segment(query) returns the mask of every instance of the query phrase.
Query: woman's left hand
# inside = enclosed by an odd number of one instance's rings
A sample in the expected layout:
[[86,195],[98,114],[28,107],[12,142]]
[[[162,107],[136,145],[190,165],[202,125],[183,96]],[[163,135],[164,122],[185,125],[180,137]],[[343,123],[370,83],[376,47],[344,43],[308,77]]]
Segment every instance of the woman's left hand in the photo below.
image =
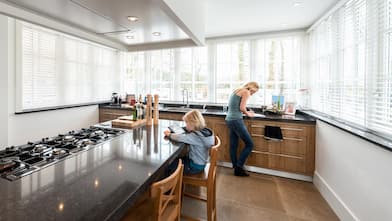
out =
[[254,111],[247,111],[247,116],[250,117],[254,117],[255,115]]

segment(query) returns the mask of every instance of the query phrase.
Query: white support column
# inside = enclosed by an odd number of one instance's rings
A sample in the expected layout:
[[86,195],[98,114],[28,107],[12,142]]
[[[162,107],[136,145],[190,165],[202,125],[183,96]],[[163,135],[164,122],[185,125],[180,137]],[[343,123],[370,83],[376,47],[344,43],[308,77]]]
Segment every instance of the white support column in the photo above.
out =
[[212,103],[216,102],[216,57],[216,44],[215,42],[211,42],[207,44],[208,46],[208,73],[209,71],[208,77],[209,87],[208,85],[209,91],[208,90],[209,95],[209,102],[213,102]]

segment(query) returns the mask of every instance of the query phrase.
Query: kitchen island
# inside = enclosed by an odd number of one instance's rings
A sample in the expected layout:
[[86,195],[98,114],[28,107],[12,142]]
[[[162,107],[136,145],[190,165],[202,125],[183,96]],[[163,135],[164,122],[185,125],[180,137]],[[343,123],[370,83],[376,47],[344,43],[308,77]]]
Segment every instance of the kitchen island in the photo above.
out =
[[[0,220],[119,220],[135,202],[149,187],[155,181],[161,179],[166,166],[183,150],[183,145],[165,140],[162,132],[171,124],[179,124],[180,122],[165,120],[160,120],[158,125],[140,127],[127,132],[87,150],[73,155],[53,165],[48,166],[36,172],[13,181],[0,178],[0,197],[2,201],[0,208]],[[111,127],[110,121],[96,126]]]

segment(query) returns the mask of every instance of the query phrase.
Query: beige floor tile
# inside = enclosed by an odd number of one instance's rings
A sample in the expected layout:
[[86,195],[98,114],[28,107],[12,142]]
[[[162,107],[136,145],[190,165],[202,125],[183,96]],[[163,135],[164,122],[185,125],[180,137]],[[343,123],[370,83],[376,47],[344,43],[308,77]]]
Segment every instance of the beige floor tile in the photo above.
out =
[[276,184],[273,179],[269,176],[262,175],[251,173],[250,177],[239,177],[233,176],[232,171],[227,172],[227,169],[221,168],[219,172],[217,179],[217,198],[218,200],[222,199],[229,200],[243,204],[252,207],[266,208],[270,209],[284,212],[284,208],[277,191]]
[[304,219],[316,220],[320,221],[325,220],[339,220],[327,203],[322,197],[318,191],[312,183],[276,177],[275,179],[279,193],[285,209],[288,215],[293,216]]

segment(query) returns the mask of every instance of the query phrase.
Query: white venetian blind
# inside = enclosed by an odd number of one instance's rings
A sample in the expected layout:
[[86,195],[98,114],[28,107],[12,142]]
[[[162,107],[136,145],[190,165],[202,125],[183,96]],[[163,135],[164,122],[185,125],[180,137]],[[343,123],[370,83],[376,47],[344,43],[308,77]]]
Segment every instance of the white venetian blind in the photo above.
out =
[[22,30],[22,71],[23,73],[21,77],[22,83],[23,108],[27,109],[46,106],[57,105],[58,93],[57,88],[58,86],[56,70],[56,51],[55,44],[57,36],[52,33],[42,31],[38,32],[32,28],[26,26]]
[[317,110],[362,126],[374,131],[387,134],[392,134],[391,95],[392,91],[391,82],[391,54],[392,50],[391,43],[391,0],[350,0],[314,29],[310,34],[310,51],[312,82],[312,107]]
[[119,79],[117,59],[117,52],[112,49],[87,41],[24,22],[17,21],[16,25],[17,41],[17,49],[21,48],[17,53],[17,65],[21,65],[17,72],[17,112],[22,111],[36,109],[42,109],[67,105],[76,105],[94,102],[109,100],[112,92],[118,91],[119,85]]
[[369,4],[369,25],[371,28],[368,32],[368,41],[371,46],[369,49],[369,64],[371,64],[368,69],[369,72],[368,95],[369,100],[368,105],[367,125],[370,129],[391,134],[392,134],[392,23],[391,25],[392,18],[391,14],[392,0],[367,0],[373,4]]

